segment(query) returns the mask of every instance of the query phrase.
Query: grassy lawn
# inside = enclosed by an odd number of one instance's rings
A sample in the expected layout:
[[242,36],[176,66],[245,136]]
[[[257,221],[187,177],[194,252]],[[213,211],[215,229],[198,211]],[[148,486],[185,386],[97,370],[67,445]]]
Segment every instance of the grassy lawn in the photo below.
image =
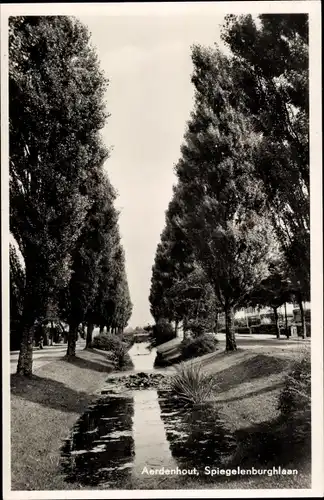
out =
[[[244,349],[262,351],[263,354],[270,354],[272,353],[280,356],[281,353],[287,353],[288,357],[295,356],[302,351],[309,348],[310,344],[309,339],[296,341],[298,339],[293,339],[289,341],[284,337],[279,340],[271,336],[260,336],[242,335],[237,335],[237,343],[239,350]],[[177,337],[163,344],[162,344],[157,347],[157,352],[164,360],[173,362],[181,353],[180,347],[181,343],[181,339]],[[217,354],[223,354],[225,347],[225,336],[219,337],[220,342],[218,346],[218,350]],[[215,356],[214,352],[209,356]]]
[[216,352],[194,359],[193,363],[201,363],[206,371],[214,374],[216,387],[215,394],[210,402],[226,427],[237,438],[238,448],[229,466],[247,468],[266,469],[279,466],[299,470],[298,475],[292,476],[283,476],[275,475],[271,477],[265,476],[215,477],[213,484],[218,488],[311,488],[311,458],[310,443],[295,443],[294,429],[288,429],[280,422],[278,407],[278,397],[283,386],[286,375],[294,362],[304,355],[309,346],[302,346],[298,349],[286,349],[279,351],[270,347],[263,349],[240,349],[234,353]]
[[69,489],[72,487],[66,484],[59,468],[60,449],[70,429],[78,418],[93,400],[96,392],[102,385],[107,378],[107,373],[112,371],[112,365],[106,357],[96,352],[80,351],[73,363],[61,359],[46,365],[38,369],[31,379],[27,382],[16,375],[11,376],[11,445],[12,490],[35,490],[39,489],[60,490]]

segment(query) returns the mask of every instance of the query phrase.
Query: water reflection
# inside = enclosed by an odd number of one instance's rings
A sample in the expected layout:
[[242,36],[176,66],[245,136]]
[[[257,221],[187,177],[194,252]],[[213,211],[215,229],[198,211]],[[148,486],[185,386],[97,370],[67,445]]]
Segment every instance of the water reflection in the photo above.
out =
[[131,474],[134,452],[134,442],[132,434],[132,416],[134,412],[133,397],[111,397],[99,399],[78,421],[72,430],[71,437],[66,442],[62,450],[62,465],[68,482],[78,482],[85,485],[93,486],[100,485],[106,487],[119,487]]
[[[103,391],[104,396],[88,409],[73,428],[71,435],[62,449],[62,466],[68,482],[75,482],[92,487],[124,489],[128,488],[151,489],[159,489],[161,484],[171,489],[180,485],[186,489],[187,479],[177,476],[157,477],[143,474],[143,469],[178,468],[203,470],[205,465],[222,467],[236,448],[235,439],[225,428],[214,409],[208,406],[192,409],[185,407],[165,390],[145,389],[127,395],[123,391],[119,397],[111,392]],[[136,370],[152,369],[156,352],[150,352],[145,343],[133,346],[131,354]],[[203,480],[207,478],[199,476]]]
[[157,392],[156,390],[134,391],[134,407],[133,432],[135,447],[134,474],[141,474],[145,466],[148,468],[175,467],[176,463],[172,457],[170,450],[169,444],[167,440],[163,423],[160,417],[160,409]]
[[231,456],[236,449],[237,445],[235,438],[226,428],[215,410],[211,405],[204,405],[200,407],[192,408],[185,408],[165,391],[158,391],[161,411],[161,417],[164,423],[167,437],[173,457],[177,460],[179,467],[186,468],[190,468],[195,467],[202,471],[206,465],[211,466],[225,466]]
[[153,369],[155,359],[156,355],[156,349],[150,347],[150,342],[143,342],[139,343],[134,343],[132,347],[130,348],[129,353],[134,365],[134,370],[149,370]]

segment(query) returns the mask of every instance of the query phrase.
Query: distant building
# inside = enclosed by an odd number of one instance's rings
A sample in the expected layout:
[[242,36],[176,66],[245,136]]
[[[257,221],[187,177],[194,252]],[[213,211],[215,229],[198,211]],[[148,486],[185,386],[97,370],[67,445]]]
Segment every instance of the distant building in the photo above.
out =
[[[238,310],[235,315],[235,319],[240,320],[246,320],[246,326],[258,323],[272,323],[274,320],[274,316],[273,309],[270,307],[259,308],[261,309],[256,308],[248,307],[250,308],[242,309]],[[294,303],[286,303],[286,310],[287,316],[290,322],[298,323],[301,321],[300,316],[300,309],[298,304]],[[305,315],[306,321],[310,321],[310,312],[311,306],[310,302],[305,302],[304,305]],[[282,321],[285,317],[285,307],[283,304],[278,310],[279,321]]]

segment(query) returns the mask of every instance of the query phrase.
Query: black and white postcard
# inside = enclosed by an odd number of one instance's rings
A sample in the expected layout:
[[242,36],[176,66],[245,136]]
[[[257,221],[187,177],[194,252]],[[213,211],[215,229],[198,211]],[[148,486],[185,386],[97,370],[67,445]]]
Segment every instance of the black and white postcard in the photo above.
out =
[[319,1],[247,2],[15,3],[1,5],[1,157],[3,440],[4,499],[174,498],[321,497],[323,493],[323,334],[321,51],[321,10]]

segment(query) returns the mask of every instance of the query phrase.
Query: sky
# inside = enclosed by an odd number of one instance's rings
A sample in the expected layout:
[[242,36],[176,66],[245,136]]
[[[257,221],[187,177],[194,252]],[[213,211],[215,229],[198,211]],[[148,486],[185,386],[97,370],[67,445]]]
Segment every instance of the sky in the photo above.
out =
[[152,322],[148,297],[155,253],[165,221],[165,212],[172,195],[172,186],[176,181],[173,168],[178,159],[187,121],[193,106],[193,87],[191,80],[192,67],[190,46],[195,43],[206,45],[220,44],[220,29],[224,16],[209,16],[208,11],[204,14],[163,16],[154,15],[140,16],[77,16],[87,26],[92,34],[91,38],[99,57],[101,66],[110,81],[107,93],[107,108],[111,115],[103,132],[105,143],[114,148],[105,166],[111,181],[119,194],[115,205],[120,211],[120,229],[126,256],[126,267],[133,309],[129,327],[141,326]]

